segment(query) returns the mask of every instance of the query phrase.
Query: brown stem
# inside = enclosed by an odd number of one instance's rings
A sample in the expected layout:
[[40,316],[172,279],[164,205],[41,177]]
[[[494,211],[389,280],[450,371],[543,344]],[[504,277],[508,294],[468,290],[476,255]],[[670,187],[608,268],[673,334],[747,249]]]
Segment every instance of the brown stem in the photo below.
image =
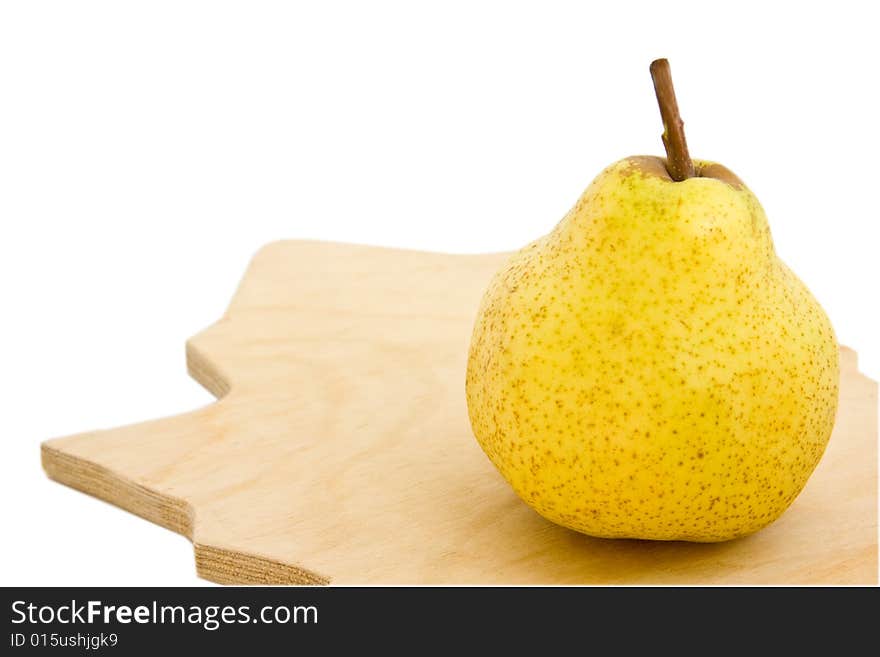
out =
[[695,176],[695,169],[689,154],[684,132],[684,125],[680,115],[673,86],[669,64],[666,59],[657,59],[651,63],[650,69],[657,99],[659,105],[664,128],[662,137],[667,155],[667,170],[674,181],[681,181]]

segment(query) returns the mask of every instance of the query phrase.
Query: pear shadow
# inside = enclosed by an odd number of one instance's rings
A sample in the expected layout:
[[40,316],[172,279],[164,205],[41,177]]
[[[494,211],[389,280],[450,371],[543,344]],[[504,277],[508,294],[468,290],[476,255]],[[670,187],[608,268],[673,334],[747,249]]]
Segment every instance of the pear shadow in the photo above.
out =
[[[767,528],[753,534],[722,542],[708,543],[593,537],[556,524],[540,515],[520,499],[475,445],[475,454],[458,473],[459,485],[451,487],[461,493],[445,499],[443,528],[453,534],[449,539],[455,550],[445,565],[446,555],[439,555],[438,571],[446,571],[450,583],[487,583],[517,585],[561,584],[566,585],[623,585],[744,583],[749,580],[749,569],[743,559],[743,552],[754,553],[753,543]],[[469,568],[461,572],[453,562],[464,554],[468,556]],[[437,492],[451,490],[448,481],[436,482]]]
[[680,540],[670,541],[624,538],[602,538],[589,536],[566,528],[553,525],[553,529],[561,534],[560,541],[570,545],[570,549],[588,551],[606,561],[614,561],[627,564],[630,574],[642,575],[663,572],[680,571],[697,561],[709,558],[718,558],[752,538],[748,536],[721,542],[693,542]]
[[753,541],[754,534],[721,542],[666,541],[629,538],[603,538],[590,536],[556,524],[542,517],[511,493],[518,504],[524,508],[517,515],[521,516],[520,531],[529,543],[544,545],[550,558],[536,560],[530,568],[529,579],[537,583],[604,584],[710,584],[724,572],[727,580],[731,577],[730,562],[735,561],[727,557]]

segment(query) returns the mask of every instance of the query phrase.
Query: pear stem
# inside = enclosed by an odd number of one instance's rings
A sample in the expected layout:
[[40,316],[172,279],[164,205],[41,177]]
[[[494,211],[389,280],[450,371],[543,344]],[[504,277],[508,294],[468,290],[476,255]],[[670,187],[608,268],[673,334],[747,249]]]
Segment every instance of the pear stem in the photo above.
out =
[[662,138],[667,155],[667,170],[674,181],[682,181],[695,175],[695,169],[688,151],[684,130],[684,125],[679,112],[671,76],[670,66],[666,59],[657,59],[651,63],[650,70],[664,127]]

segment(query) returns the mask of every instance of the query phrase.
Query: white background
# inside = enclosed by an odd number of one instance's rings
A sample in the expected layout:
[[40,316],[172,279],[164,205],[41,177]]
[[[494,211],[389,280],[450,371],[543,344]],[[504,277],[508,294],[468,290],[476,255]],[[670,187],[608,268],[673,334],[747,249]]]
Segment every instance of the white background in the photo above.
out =
[[0,5],[0,275],[3,315],[0,330],[0,469],[3,528],[0,584],[197,585],[189,541],[46,479],[39,466],[39,441],[51,437],[173,414],[205,404],[211,397],[185,375],[183,341],[220,317],[253,251],[278,238],[314,238],[454,252],[513,250],[552,228],[595,175],[609,163],[629,154],[662,153],[661,128],[648,70],[651,58],[669,57],[693,156],[721,161],[743,178],[766,207],[778,251],[827,309],[842,342],[860,350],[863,371],[880,376],[878,324],[878,42],[871,3],[547,2],[340,3],[190,2],[6,2]]

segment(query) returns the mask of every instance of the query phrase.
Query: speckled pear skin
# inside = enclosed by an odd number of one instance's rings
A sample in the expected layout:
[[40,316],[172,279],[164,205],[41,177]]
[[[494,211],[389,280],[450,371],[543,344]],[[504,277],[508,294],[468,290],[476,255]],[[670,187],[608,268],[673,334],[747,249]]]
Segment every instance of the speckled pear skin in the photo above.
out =
[[466,374],[466,395],[472,429],[483,450],[521,499],[550,521],[593,536],[710,542],[728,540],[755,532],[778,518],[800,493],[824,452],[834,424],[839,384],[838,345],[829,319],[802,282],[776,257],[765,213],[754,195],[731,173],[716,163],[695,162],[700,176],[673,183],[660,158],[632,157],[616,162],[601,173],[552,232],[516,253],[493,279],[481,303],[473,333]]

